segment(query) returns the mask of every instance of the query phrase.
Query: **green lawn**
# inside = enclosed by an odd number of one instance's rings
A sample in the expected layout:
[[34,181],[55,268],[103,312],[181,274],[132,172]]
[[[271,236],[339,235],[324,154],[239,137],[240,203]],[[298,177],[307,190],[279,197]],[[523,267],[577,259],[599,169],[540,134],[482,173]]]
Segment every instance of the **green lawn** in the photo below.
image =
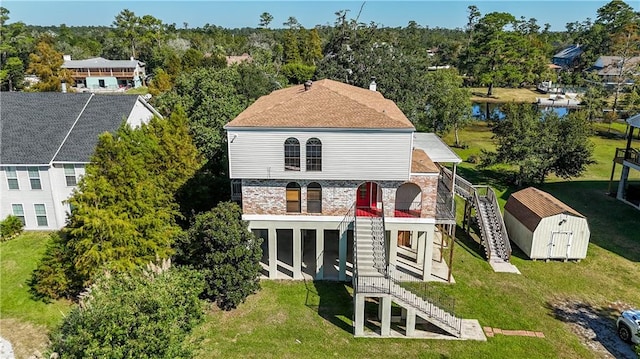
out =
[[[597,126],[604,136],[594,136],[596,164],[590,166],[585,176],[571,181],[564,181],[552,178],[542,188],[582,213],[588,218],[592,234],[587,258],[578,263],[529,261],[515,246],[512,261],[523,275],[494,273],[483,257],[479,244],[458,228],[453,267],[456,284],[440,286],[456,299],[457,312],[463,317],[479,319],[481,325],[506,329],[540,331],[546,335],[545,339],[497,335],[486,342],[353,338],[351,288],[345,283],[314,282],[262,281],[263,290],[252,296],[236,310],[228,312],[210,309],[205,322],[195,330],[190,339],[200,346],[198,358],[325,358],[329,357],[360,358],[592,358],[599,357],[582,345],[566,323],[556,317],[557,303],[570,301],[580,303],[608,318],[613,322],[620,303],[640,307],[640,292],[637,285],[640,268],[640,237],[636,231],[640,212],[606,195],[614,148],[624,146],[624,140],[606,134],[609,125],[602,124]],[[46,338],[30,339],[35,331],[43,332],[59,322],[69,304],[62,302],[47,304],[31,300],[26,285],[38,257],[43,253],[46,234],[29,232],[7,243],[0,243],[0,315],[0,334],[10,339],[18,348],[42,346]],[[474,163],[462,162],[458,173],[475,183],[490,183],[496,188],[502,205],[515,189],[507,184],[504,167],[481,171]],[[461,140],[470,147],[458,151],[463,160],[478,154],[481,148],[491,148],[491,133],[484,122],[477,122],[461,133]],[[624,125],[613,124],[612,132],[624,132]],[[452,143],[452,137],[446,137],[445,142]],[[633,178],[640,179],[635,172]]]
[[26,357],[33,353],[33,349],[44,350],[46,343],[46,333],[61,321],[64,314],[69,310],[70,304],[65,301],[58,301],[47,303],[33,299],[29,293],[28,281],[31,275],[44,251],[49,234],[42,232],[27,232],[12,240],[0,243],[0,335],[6,338],[12,342],[17,358]]
[[[614,322],[619,303],[640,307],[640,294],[637,284],[640,267],[640,237],[637,233],[637,223],[640,213],[606,194],[614,150],[624,146],[624,140],[594,136],[596,164],[589,166],[586,175],[573,181],[563,181],[553,178],[541,188],[549,192],[587,216],[592,234],[587,258],[578,263],[529,261],[515,246],[512,261],[523,275],[494,273],[483,257],[481,246],[458,228],[453,267],[456,285],[442,285],[443,290],[456,298],[457,311],[463,318],[477,318],[483,326],[490,326],[504,329],[542,331],[546,338],[511,337],[498,335],[485,342],[390,339],[357,339],[352,336],[350,286],[338,283],[311,283],[263,281],[263,290],[233,312],[213,311],[191,339],[201,344],[200,358],[252,358],[318,358],[335,357],[358,358],[549,358],[594,358],[599,357],[587,349],[556,314],[560,312],[557,303],[570,301],[581,304]],[[465,161],[459,167],[459,173],[476,183],[490,183],[496,188],[502,204],[515,189],[509,186],[504,175],[505,168],[482,170]],[[479,154],[481,148],[491,148],[491,133],[484,122],[477,122],[461,133],[461,139],[469,148],[457,150],[462,159]],[[614,124],[612,132],[624,132],[624,125]],[[609,125],[601,124],[597,128],[606,132]],[[452,143],[452,137],[447,137],[445,142]]]

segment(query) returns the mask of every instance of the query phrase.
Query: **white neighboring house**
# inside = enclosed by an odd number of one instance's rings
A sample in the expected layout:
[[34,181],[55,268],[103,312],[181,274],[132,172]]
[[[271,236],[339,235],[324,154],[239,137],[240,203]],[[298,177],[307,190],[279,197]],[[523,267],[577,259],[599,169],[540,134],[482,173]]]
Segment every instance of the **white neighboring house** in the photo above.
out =
[[99,133],[114,132],[124,121],[134,128],[159,115],[142,97],[135,95],[104,95],[69,93],[33,93],[5,92],[0,97],[0,220],[12,214],[22,219],[26,230],[54,230],[64,227],[69,206],[66,202],[84,172],[97,143]]

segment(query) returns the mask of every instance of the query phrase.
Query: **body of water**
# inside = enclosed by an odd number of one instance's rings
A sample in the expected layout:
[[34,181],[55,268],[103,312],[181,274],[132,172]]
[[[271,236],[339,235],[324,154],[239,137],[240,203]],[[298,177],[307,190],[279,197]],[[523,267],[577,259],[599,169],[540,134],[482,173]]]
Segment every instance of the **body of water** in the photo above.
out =
[[[487,115],[494,118],[503,119],[505,116],[499,107],[503,104],[497,103],[472,103],[472,113],[473,117],[478,119],[485,120],[487,119]],[[558,116],[562,117],[569,113],[570,108],[564,107],[539,107],[533,103],[532,106],[538,107],[540,111],[552,111],[559,115]]]

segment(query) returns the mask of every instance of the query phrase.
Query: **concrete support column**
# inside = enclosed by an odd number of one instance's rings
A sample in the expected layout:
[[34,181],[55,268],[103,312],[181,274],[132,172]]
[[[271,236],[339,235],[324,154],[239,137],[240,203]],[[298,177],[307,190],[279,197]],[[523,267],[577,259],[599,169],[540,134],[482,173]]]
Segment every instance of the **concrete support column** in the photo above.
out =
[[347,246],[347,230],[345,230],[340,233],[339,242],[339,281],[346,281],[346,268]]
[[273,226],[268,229],[268,240],[269,262],[269,278],[273,279],[277,279],[277,231]]
[[424,260],[425,254],[425,247],[427,246],[427,242],[426,244],[425,241],[424,231],[422,236],[420,236],[420,232],[416,230],[412,231],[412,237],[417,243],[417,258],[416,260],[418,264],[422,264]]
[[365,299],[364,295],[360,294],[354,294],[354,336],[362,336],[364,333],[364,326],[365,304]]
[[429,280],[431,276],[432,266],[432,262],[435,232],[435,226],[431,225],[429,230],[423,232],[423,237],[425,237],[424,241],[426,245],[425,247],[423,261],[423,274],[422,272],[423,281]]
[[302,262],[302,250],[301,229],[299,228],[292,228],[293,234],[293,279],[303,279],[301,270]]
[[381,298],[379,303],[382,308],[382,314],[380,319],[381,321],[381,336],[386,337],[390,336],[391,316],[391,305],[392,301],[390,296],[386,295]]
[[398,230],[391,230],[390,232],[389,245],[389,264],[395,267],[397,261],[397,257],[398,235]]
[[406,333],[404,334],[408,337],[411,337],[415,335],[416,315],[416,310],[413,308],[409,308],[407,309],[406,320]]
[[616,196],[618,200],[624,199],[625,195],[624,190],[625,190],[625,186],[627,182],[629,174],[629,167],[623,165],[622,170],[621,177],[618,186],[618,190]]
[[324,264],[324,229],[318,229],[315,231],[316,235],[316,269],[315,280],[323,280]]

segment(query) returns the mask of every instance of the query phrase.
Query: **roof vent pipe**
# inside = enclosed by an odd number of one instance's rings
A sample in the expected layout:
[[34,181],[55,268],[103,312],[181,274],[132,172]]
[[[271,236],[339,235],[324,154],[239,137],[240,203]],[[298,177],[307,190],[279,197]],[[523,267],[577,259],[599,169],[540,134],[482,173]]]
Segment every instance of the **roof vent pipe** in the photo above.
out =
[[374,76],[371,77],[371,82],[369,86],[369,90],[370,90],[375,92],[377,89],[377,85],[375,81],[376,77]]
[[67,93],[67,87],[66,82],[67,81],[63,80],[61,82],[61,89],[62,93]]
[[305,91],[311,90],[310,89],[312,85],[312,81],[310,80],[308,80],[304,83],[304,87]]

